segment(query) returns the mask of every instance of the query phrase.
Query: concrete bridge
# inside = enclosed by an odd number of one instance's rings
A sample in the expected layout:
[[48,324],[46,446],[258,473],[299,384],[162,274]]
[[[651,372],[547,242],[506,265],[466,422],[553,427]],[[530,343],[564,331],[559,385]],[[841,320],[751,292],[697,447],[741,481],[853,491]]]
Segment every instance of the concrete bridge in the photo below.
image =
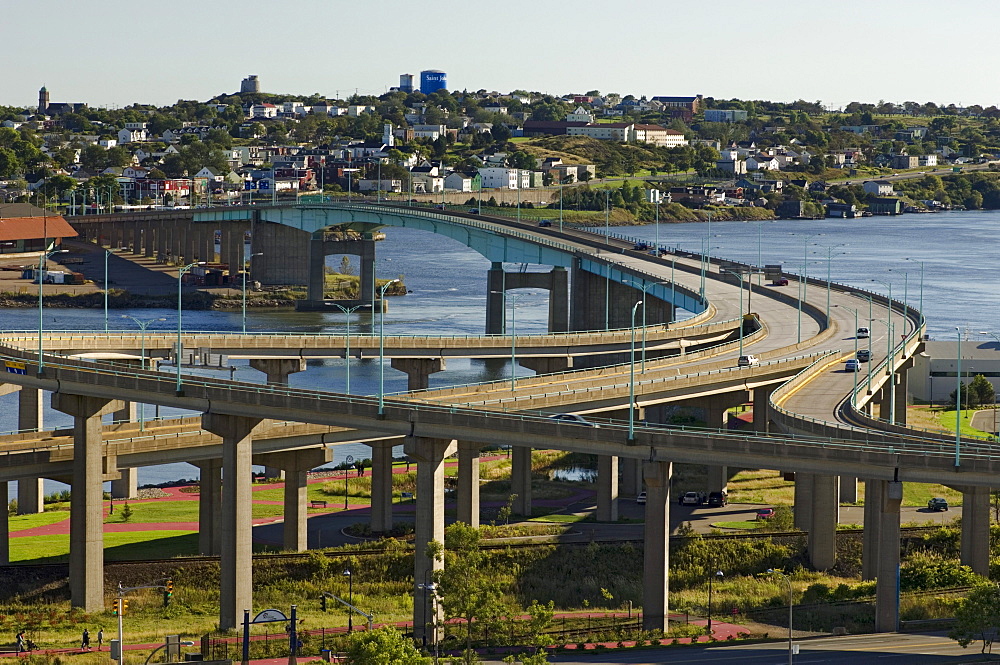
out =
[[[202,413],[202,428],[219,438],[223,475],[235,481],[224,484],[219,522],[222,581],[221,626],[234,627],[240,608],[252,606],[249,570],[249,466],[268,419],[356,430],[354,441],[373,436],[373,462],[385,469],[392,439],[403,437],[408,454],[419,460],[415,581],[442,564],[422,556],[429,540],[443,541],[443,458],[457,450],[460,464],[460,518],[478,521],[477,464],[479,446],[515,442],[513,483],[530,486],[530,447],[554,448],[598,454],[602,512],[612,511],[618,492],[619,459],[624,462],[623,484],[634,483],[640,472],[648,494],[645,546],[644,617],[648,628],[664,628],[668,595],[666,532],[672,462],[713,465],[718,483],[725,483],[724,465],[781,469],[797,473],[796,520],[808,526],[812,563],[820,569],[832,565],[830,541],[836,525],[837,491],[862,477],[869,484],[866,505],[865,574],[878,579],[877,629],[890,630],[896,626],[895,590],[901,482],[943,482],[965,490],[967,511],[963,532],[963,560],[982,573],[988,570],[988,490],[1000,462],[995,445],[977,441],[952,441],[906,428],[895,405],[910,356],[919,349],[923,317],[901,303],[839,285],[832,289],[833,308],[823,308],[826,284],[811,280],[805,285],[804,325],[793,324],[798,303],[780,290],[748,286],[710,268],[703,298],[694,261],[633,252],[629,243],[582,233],[552,233],[499,219],[473,219],[402,209],[385,215],[416,224],[436,224],[454,234],[464,224],[469,241],[480,232],[509,238],[483,247],[506,261],[523,245],[535,244],[537,261],[569,261],[587,299],[576,304],[588,313],[568,317],[596,328],[607,327],[642,296],[616,278],[639,271],[655,281],[684,283],[689,301],[682,306],[666,284],[651,286],[671,316],[670,304],[705,312],[711,302],[720,317],[743,311],[743,299],[752,297],[764,332],[751,342],[753,350],[771,361],[759,367],[732,370],[733,342],[717,356],[648,360],[646,380],[623,381],[623,366],[522,379],[505,398],[496,385],[377,399],[238,382],[185,378],[181,390],[164,374],[51,355],[41,373],[31,352],[7,343],[4,360],[24,363],[28,374],[7,376],[22,391],[29,410],[40,389],[53,393],[53,406],[74,416],[72,572],[74,604],[93,609],[101,607],[100,480],[117,472],[104,453],[100,414],[122,409],[124,400],[180,407]],[[751,433],[733,433],[721,428],[698,430],[641,424],[630,431],[623,423],[590,428],[548,420],[543,410],[600,412],[616,415],[641,406],[649,423],[661,402],[702,400],[709,425],[719,424],[733,400],[745,401],[749,390],[764,414]],[[847,312],[870,295],[879,317],[906,317],[908,338],[872,360],[874,371],[853,388],[855,376],[836,371],[854,332]],[[384,493],[392,489],[385,483],[373,493],[373,518],[386,523]],[[374,206],[359,206],[347,216],[351,223],[371,223]],[[415,625],[420,633],[429,622],[431,607],[415,604]],[[635,387],[635,404],[622,388]]]

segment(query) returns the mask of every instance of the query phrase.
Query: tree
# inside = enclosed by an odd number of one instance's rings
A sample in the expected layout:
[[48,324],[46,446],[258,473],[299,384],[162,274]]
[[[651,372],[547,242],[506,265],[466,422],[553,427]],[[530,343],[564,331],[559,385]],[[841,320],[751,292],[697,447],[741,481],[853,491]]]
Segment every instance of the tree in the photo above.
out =
[[973,588],[959,606],[955,613],[956,625],[949,633],[949,637],[955,640],[964,648],[974,641],[982,640],[981,653],[989,654],[1000,623],[1000,589],[989,583]]
[[347,651],[347,663],[354,665],[423,665],[430,663],[430,659],[423,657],[413,644],[393,628],[386,626],[376,630],[353,633]]
[[501,123],[494,124],[491,130],[491,134],[494,142],[499,144],[503,144],[510,140],[512,134],[509,128],[505,125]]
[[969,400],[976,406],[984,406],[988,404],[992,404],[995,400],[995,391],[990,381],[985,378],[982,374],[977,374],[969,384]]

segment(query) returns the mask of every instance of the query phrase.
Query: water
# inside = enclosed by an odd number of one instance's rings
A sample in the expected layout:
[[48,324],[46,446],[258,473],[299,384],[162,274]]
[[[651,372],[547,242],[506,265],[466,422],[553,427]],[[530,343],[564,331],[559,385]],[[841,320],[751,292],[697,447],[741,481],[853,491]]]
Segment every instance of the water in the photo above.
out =
[[[990,241],[1000,232],[1000,212],[960,212],[839,220],[751,222],[715,222],[711,224],[712,255],[758,264],[758,232],[761,264],[782,264],[788,271],[799,272],[805,257],[810,275],[826,278],[828,259],[832,280],[886,293],[886,287],[873,279],[892,284],[894,299],[907,301],[916,308],[920,301],[920,260],[924,265],[922,306],[931,336],[944,339],[954,335],[955,325],[971,331],[1000,331],[1000,294],[991,288],[994,268],[1000,258],[1000,246]],[[491,265],[483,256],[448,238],[411,229],[391,228],[379,246],[378,276],[383,279],[403,275],[410,294],[390,299],[384,324],[386,334],[482,334],[485,324],[486,272]],[[248,311],[248,330],[345,333],[345,316],[340,313]],[[447,371],[430,375],[430,385],[435,387],[504,378],[510,368],[468,359],[448,359]],[[291,386],[344,391],[344,360],[310,361],[308,371],[291,375]],[[46,330],[104,329],[103,310],[50,310],[44,312]],[[659,225],[659,244],[700,252],[709,224],[664,224]],[[517,329],[527,334],[545,332],[547,317],[547,292],[541,291],[518,301]],[[184,311],[185,330],[235,331],[242,328],[240,312]],[[111,329],[135,328],[122,314],[144,319],[166,318],[149,329],[176,330],[176,310],[111,310]],[[197,469],[184,463],[139,469],[140,485],[197,477]],[[371,395],[378,390],[378,362],[369,360],[351,363],[352,392]],[[37,329],[37,309],[3,310],[2,329]],[[0,432],[16,429],[16,394],[0,397]],[[369,458],[369,448],[361,444],[335,447],[334,465],[347,457]],[[615,233],[653,241],[657,230],[651,225],[614,228]],[[406,375],[385,367],[386,393],[406,390]],[[372,315],[356,313],[351,320],[351,335],[372,333]],[[263,382],[263,375],[234,360],[236,380]],[[71,418],[46,408],[46,427],[71,425]],[[66,487],[47,480],[46,492]],[[160,416],[180,415],[178,410],[162,408]],[[340,256],[330,256],[327,264],[338,267]],[[146,407],[147,416],[154,414],[154,407]]]
[[597,469],[579,466],[568,467],[552,469],[549,473],[549,481],[579,482],[586,482],[591,483],[595,482],[598,474]]

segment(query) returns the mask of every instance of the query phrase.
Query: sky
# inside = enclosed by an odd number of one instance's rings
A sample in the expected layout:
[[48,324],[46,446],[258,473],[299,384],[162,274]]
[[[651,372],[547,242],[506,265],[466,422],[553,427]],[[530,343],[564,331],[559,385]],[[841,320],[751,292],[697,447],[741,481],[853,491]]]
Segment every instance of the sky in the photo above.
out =
[[119,107],[134,103],[169,105],[180,99],[206,100],[217,94],[237,92],[244,76],[258,74],[263,92],[343,97],[350,93],[379,94],[398,84],[400,74],[439,68],[447,73],[449,90],[527,90],[559,94],[595,91],[637,95],[689,95],[781,101],[809,100],[837,109],[850,101],[1000,105],[1000,89],[989,83],[1000,66],[1000,51],[987,43],[989,33],[974,27],[1000,23],[1000,3],[977,0],[845,0],[839,4],[814,0],[751,2],[744,0],[577,0],[573,2],[510,0],[504,3],[418,3],[399,0],[302,0],[285,3],[268,0],[176,0],[163,6],[129,0],[49,0],[43,3],[0,0],[0,58],[6,64],[0,83],[0,105],[36,105],[39,87],[46,85],[52,102],[85,102],[92,106]]

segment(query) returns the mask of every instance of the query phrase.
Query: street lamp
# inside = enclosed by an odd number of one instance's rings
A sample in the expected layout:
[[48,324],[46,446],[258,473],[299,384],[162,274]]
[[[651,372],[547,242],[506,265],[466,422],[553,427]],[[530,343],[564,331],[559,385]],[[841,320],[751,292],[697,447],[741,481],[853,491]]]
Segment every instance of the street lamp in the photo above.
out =
[[245,336],[247,329],[247,274],[252,264],[253,257],[263,255],[262,251],[250,254],[247,264],[242,272],[242,331]]
[[43,284],[44,280],[43,275],[46,261],[52,256],[59,253],[67,253],[68,250],[59,249],[61,250],[43,251],[40,257],[37,277],[38,281],[38,376],[42,374],[44,366],[43,345]]
[[192,268],[199,265],[203,265],[207,262],[202,261],[188,264],[188,265],[180,267],[178,274],[177,329],[177,335],[175,355],[176,377],[176,386],[175,390],[178,395],[182,395],[181,355],[182,357],[182,295],[183,275]]
[[348,631],[349,633],[353,632],[353,579],[352,572],[347,568],[342,574],[348,578],[349,586],[349,594],[348,623]]
[[384,308],[384,300],[386,291],[391,285],[400,281],[399,279],[394,279],[385,283],[379,290],[380,294],[379,305],[379,356],[380,360],[379,367],[378,415],[379,419],[384,417]]
[[801,343],[802,339],[802,305],[807,295],[808,273],[808,269],[807,265],[808,259],[808,243],[812,238],[824,235],[822,233],[807,235],[804,240],[803,255],[803,273],[799,281],[800,282],[797,318],[797,343]]
[[490,291],[494,294],[499,294],[503,296],[505,300],[509,298],[511,302],[511,390],[513,394],[516,386],[516,309],[518,300],[528,294],[511,294],[508,296],[505,291]]
[[[643,304],[642,328],[643,326],[642,341],[641,368],[643,374],[646,368],[646,306],[643,301],[639,301]],[[629,279],[623,279],[622,283],[628,284],[635,288],[640,289],[644,299],[648,290],[654,286],[659,285],[665,285],[667,282],[657,282],[637,284],[635,280]]]
[[787,575],[780,571],[773,569],[768,569],[766,573],[780,575],[788,585],[789,599],[788,632],[788,664],[792,665],[793,661],[793,626],[792,622],[793,618],[793,591],[790,579]]
[[717,577],[722,578],[724,575],[721,570],[716,570],[714,573],[710,574],[709,579],[708,609],[707,632],[710,640],[712,637],[712,586],[713,578]]
[[[166,318],[141,319],[128,315],[122,315],[122,318],[126,318],[132,320],[139,328],[141,332],[141,369],[146,370],[145,337],[147,328],[153,323],[159,321],[165,321]],[[139,419],[140,431],[144,431],[144,403],[139,402]]]
[[[635,318],[638,307],[644,303],[643,299],[635,303],[631,311],[631,337],[630,360],[629,402],[629,419],[628,444],[632,446],[635,442],[634,431],[635,395],[634,397],[635,379]],[[643,309],[645,313],[645,306]]]
[[336,303],[327,303],[338,308],[346,315],[346,337],[345,354],[346,376],[346,393],[350,395],[350,315],[358,309],[372,307],[367,303],[358,305],[354,307],[348,308]]
[[[438,664],[439,654],[439,643],[438,636],[437,615],[435,606],[435,602],[437,598],[438,585],[432,581],[424,584],[417,584],[418,588],[424,590],[426,598],[425,601],[425,608],[428,603],[431,605],[431,616],[433,623],[430,622],[432,627],[432,632],[434,652],[435,664]],[[424,628],[425,636],[424,638],[426,646],[426,631],[427,625]]]

